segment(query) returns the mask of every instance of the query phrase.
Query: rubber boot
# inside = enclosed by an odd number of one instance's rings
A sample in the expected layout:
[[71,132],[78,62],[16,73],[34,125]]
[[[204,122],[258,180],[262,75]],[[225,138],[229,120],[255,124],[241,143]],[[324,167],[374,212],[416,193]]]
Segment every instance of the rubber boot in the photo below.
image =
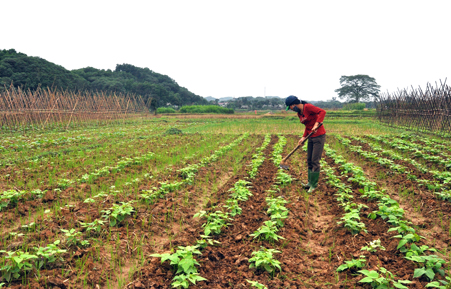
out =
[[308,191],[308,193],[310,193],[314,192],[317,187],[320,173],[319,171],[317,172],[313,172],[312,170],[310,180],[310,187]]
[[305,189],[309,189],[311,186],[311,176],[312,170],[310,169],[308,169],[308,183],[304,183],[302,184],[304,188]]

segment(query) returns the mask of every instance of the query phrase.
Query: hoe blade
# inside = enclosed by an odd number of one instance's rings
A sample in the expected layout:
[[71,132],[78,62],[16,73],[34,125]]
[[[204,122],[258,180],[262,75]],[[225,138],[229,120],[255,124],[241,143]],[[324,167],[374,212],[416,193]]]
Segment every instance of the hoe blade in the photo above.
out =
[[279,166],[281,168],[285,170],[289,170],[290,169],[289,165],[281,163]]

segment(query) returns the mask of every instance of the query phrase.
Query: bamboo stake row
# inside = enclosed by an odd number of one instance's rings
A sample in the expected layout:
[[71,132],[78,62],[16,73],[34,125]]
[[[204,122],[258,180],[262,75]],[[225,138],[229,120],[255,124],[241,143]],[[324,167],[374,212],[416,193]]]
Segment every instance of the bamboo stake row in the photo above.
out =
[[53,90],[49,88],[45,89],[39,89],[35,91],[24,91],[18,88],[12,86],[0,92],[0,130],[16,130],[26,127],[31,127],[40,129],[44,129],[52,127],[63,127],[67,129],[71,126],[75,126],[94,121],[99,124],[105,124],[126,119],[147,116],[149,112],[142,98],[132,94],[109,94],[102,92],[78,92]]
[[393,93],[382,93],[380,99],[380,104],[378,107],[378,116],[380,121],[387,124],[395,126],[401,126],[416,130],[423,130],[432,131],[440,133],[451,133],[451,88],[446,84],[446,79],[444,83],[440,82],[440,86],[436,83],[435,87],[428,83],[424,92],[420,86],[417,90],[412,87],[412,91],[403,90]]

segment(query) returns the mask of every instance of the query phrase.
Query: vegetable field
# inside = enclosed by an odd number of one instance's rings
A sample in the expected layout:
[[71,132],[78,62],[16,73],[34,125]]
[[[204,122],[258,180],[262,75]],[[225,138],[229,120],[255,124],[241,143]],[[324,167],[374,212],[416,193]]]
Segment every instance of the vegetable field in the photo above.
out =
[[420,137],[411,132],[379,125],[375,121],[343,118],[325,120],[327,138],[318,190],[309,196],[302,186],[307,177],[306,152],[299,150],[289,160],[290,170],[279,169],[280,160],[295,147],[304,128],[293,116],[250,119],[199,119],[153,118],[137,121],[129,120],[120,125],[67,131],[56,130],[24,135],[4,133],[0,140],[0,288],[375,288],[451,288],[451,140],[437,137]]

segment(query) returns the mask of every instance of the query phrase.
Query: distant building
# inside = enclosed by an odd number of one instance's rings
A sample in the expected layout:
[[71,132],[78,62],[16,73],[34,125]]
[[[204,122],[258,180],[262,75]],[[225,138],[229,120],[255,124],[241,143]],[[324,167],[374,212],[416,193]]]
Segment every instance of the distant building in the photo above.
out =
[[219,102],[218,104],[222,107],[226,107],[227,106],[229,102]]

